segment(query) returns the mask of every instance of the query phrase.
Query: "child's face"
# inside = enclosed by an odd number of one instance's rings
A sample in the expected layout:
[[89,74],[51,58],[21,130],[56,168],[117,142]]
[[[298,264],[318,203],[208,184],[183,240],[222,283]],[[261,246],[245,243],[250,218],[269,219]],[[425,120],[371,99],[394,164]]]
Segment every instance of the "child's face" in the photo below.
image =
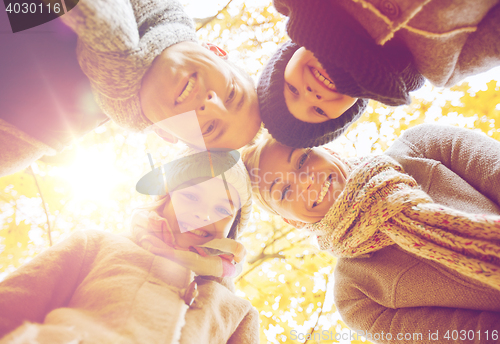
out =
[[187,248],[191,246],[200,245],[214,239],[226,238],[234,221],[235,216],[240,206],[240,201],[238,193],[234,187],[228,183],[231,200],[229,201],[228,194],[221,179],[217,178],[212,178],[201,182],[191,181],[187,187],[174,191],[170,193],[170,199],[166,204],[161,214],[168,222],[172,230],[176,242],[180,247]]
[[273,209],[285,219],[307,223],[319,222],[326,214],[331,206],[341,193],[345,186],[348,175],[348,169],[337,156],[329,154],[326,150],[321,148],[307,149],[294,149],[280,144],[276,142],[264,148],[261,154],[259,168],[259,188],[262,195]]
[[334,119],[339,117],[355,103],[357,99],[338,93],[333,82],[319,62],[312,53],[301,46],[294,54],[286,66],[284,76],[285,81],[284,94],[285,99],[289,112],[296,118],[304,122],[313,123],[319,123]]
[[156,58],[143,79],[140,94],[142,111],[154,124],[168,118],[195,110],[206,147],[211,148],[225,148],[238,149],[250,142],[259,130],[261,122],[256,92],[253,83],[232,66],[209,50],[194,42],[182,42],[166,49]]

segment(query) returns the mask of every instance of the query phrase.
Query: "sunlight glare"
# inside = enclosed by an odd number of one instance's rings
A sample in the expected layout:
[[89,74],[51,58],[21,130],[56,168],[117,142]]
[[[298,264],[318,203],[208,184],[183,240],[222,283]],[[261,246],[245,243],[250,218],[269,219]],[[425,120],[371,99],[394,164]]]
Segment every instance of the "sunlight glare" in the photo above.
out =
[[77,157],[72,165],[65,167],[61,167],[56,173],[67,181],[71,186],[74,199],[79,200],[91,200],[102,204],[111,201],[111,191],[126,178],[114,165],[115,155],[111,146],[109,149],[99,150],[97,148],[81,149],[77,152]]

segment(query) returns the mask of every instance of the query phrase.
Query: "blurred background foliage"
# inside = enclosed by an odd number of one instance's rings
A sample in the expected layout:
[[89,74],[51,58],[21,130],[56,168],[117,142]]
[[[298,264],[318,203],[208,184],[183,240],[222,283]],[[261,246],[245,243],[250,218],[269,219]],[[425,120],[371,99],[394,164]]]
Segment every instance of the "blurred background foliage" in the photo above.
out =
[[[0,179],[0,280],[49,246],[61,241],[76,230],[93,229],[116,233],[127,233],[129,217],[134,208],[149,201],[149,197],[135,192],[135,183],[151,169],[146,153],[151,153],[156,166],[172,160],[183,144],[170,146],[153,134],[127,133],[113,123],[109,122],[77,141],[57,156],[43,158],[28,169]],[[251,224],[242,239],[249,253],[244,271],[236,280],[238,295],[251,301],[261,315],[261,343],[350,343],[350,340],[340,339],[340,334],[349,334],[333,304],[333,271],[336,259],[318,250],[313,239],[304,232],[296,230],[277,218],[255,207]],[[329,146],[345,156],[351,157],[384,152],[400,134],[410,127],[422,123],[436,122],[473,129],[500,141],[500,69],[497,68],[450,89],[437,89],[428,84],[413,94],[412,105],[392,109],[372,101],[363,116],[348,132]],[[187,10],[195,19],[200,39],[218,44],[229,52],[230,59],[247,71],[256,80],[262,67],[280,43],[287,40],[284,18],[277,13],[269,0],[194,1],[183,0]]]

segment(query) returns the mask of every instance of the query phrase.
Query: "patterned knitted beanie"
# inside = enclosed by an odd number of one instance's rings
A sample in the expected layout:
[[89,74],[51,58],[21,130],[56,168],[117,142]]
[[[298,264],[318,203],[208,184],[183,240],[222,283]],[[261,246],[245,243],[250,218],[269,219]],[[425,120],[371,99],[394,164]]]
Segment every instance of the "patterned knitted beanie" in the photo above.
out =
[[139,94],[143,77],[155,58],[167,48],[177,43],[187,41],[197,42],[196,34],[192,20],[177,1],[167,0],[161,2],[134,1],[133,8],[127,1],[121,6],[117,6],[112,2],[104,0],[82,1],[62,18],[78,35],[77,55],[81,68],[90,80],[97,102],[107,116],[126,129],[133,131],[142,131],[153,124],[142,112]]
[[365,29],[345,10],[333,1],[315,0],[275,0],[274,4],[281,13],[289,17],[287,24],[287,33],[294,42],[312,52],[332,79],[338,91],[352,97],[373,99],[390,106],[397,106],[411,103],[409,92],[420,88],[426,80],[418,71],[413,60],[413,56],[407,48],[396,39],[392,39],[383,46],[378,46]]
[[283,92],[285,83],[284,74],[286,66],[293,55],[301,46],[289,41],[279,47],[278,51],[273,55],[265,67],[258,82],[257,91],[262,121],[269,132],[276,140],[285,145],[296,148],[302,148],[319,146],[332,141],[345,132],[347,128],[361,116],[368,103],[368,99],[359,98],[354,105],[337,118],[321,123],[309,123],[296,119],[289,111],[286,104]]

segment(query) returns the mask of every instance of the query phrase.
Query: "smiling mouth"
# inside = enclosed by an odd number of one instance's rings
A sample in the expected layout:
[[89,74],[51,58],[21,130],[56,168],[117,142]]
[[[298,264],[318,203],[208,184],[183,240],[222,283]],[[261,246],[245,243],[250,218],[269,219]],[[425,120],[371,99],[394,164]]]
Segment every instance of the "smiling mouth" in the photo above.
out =
[[324,85],[329,89],[336,92],[336,89],[334,83],[322,74],[316,69],[313,67],[309,67],[313,75],[318,81]]
[[203,230],[199,229],[194,229],[189,225],[185,223],[180,223],[181,227],[183,232],[187,232],[191,234],[195,235],[202,238],[208,237],[210,234],[207,232]]
[[330,175],[325,181],[322,186],[322,188],[317,200],[315,202],[314,201],[313,208],[321,204],[329,189],[331,185],[332,179],[332,175]]
[[176,104],[179,104],[183,102],[191,93],[193,89],[196,82],[196,76],[194,73],[189,79],[181,93],[175,100]]

